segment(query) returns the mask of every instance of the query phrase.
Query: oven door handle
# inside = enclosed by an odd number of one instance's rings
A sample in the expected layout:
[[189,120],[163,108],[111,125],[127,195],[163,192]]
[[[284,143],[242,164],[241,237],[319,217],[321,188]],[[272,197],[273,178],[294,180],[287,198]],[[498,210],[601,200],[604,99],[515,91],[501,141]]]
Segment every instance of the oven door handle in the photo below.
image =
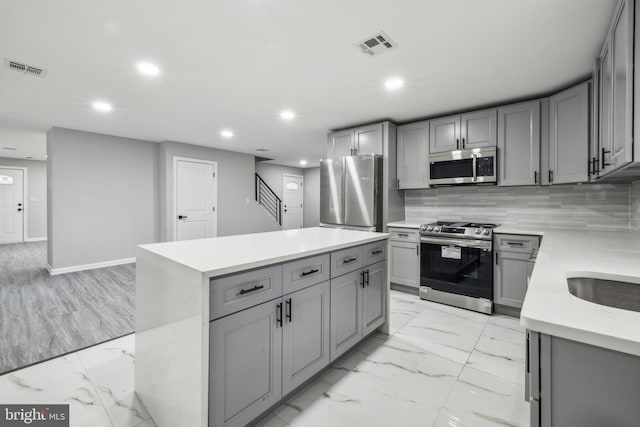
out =
[[421,237],[421,243],[426,243],[439,245],[446,246],[454,246],[475,248],[486,249],[491,249],[492,245],[492,241],[475,240],[439,238]]

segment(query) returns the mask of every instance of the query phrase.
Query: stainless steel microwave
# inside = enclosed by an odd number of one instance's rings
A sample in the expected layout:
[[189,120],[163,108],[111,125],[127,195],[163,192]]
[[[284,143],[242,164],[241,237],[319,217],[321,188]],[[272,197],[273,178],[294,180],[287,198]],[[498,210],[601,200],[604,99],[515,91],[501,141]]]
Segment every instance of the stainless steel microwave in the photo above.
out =
[[465,150],[461,150],[430,155],[429,160],[429,185],[462,184],[491,183],[497,183],[497,150],[494,146],[490,148],[480,148]]

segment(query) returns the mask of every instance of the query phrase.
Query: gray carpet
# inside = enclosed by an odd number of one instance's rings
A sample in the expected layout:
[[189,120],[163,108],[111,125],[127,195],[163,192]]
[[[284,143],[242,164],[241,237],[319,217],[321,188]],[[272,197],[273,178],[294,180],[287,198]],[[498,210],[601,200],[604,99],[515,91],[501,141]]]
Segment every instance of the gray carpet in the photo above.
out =
[[134,332],[135,319],[135,264],[131,264],[52,276],[46,270],[46,242],[0,245],[0,374]]

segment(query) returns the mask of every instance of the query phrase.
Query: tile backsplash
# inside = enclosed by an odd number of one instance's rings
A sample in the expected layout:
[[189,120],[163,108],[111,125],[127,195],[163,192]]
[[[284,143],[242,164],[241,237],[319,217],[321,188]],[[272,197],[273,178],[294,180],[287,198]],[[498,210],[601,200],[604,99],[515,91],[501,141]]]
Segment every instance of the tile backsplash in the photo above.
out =
[[630,227],[638,230],[640,219],[640,184],[634,184],[632,189],[629,184],[585,184],[581,185],[557,185],[541,187],[506,187],[484,186],[446,187],[421,190],[406,190],[405,195],[405,215],[407,220],[456,220],[487,221],[501,224],[553,228],[591,229],[628,231]]
[[640,234],[640,182],[636,182],[630,186],[630,230]]

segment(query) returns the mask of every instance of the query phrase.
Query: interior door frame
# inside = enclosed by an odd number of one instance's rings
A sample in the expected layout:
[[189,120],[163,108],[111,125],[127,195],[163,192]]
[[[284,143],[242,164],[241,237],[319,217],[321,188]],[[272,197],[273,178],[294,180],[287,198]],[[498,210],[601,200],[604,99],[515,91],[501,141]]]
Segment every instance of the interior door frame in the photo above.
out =
[[23,170],[23,216],[22,239],[22,243],[27,242],[28,230],[28,198],[28,167],[6,166],[0,165],[0,169],[4,169]]
[[[299,175],[291,174],[287,173],[283,173],[282,184],[282,195],[283,209],[284,207],[284,203],[286,187],[285,184],[286,177],[300,178],[302,194],[301,203],[302,205],[300,213],[301,223],[300,229],[304,227],[304,177]],[[284,212],[283,215],[283,224],[282,228],[284,229]]]
[[177,203],[178,199],[177,190],[177,179],[178,181],[177,167],[179,161],[184,161],[196,163],[200,163],[213,165],[215,175],[214,186],[216,196],[214,201],[216,209],[213,213],[216,232],[216,238],[218,234],[218,181],[219,177],[218,170],[218,162],[215,161],[177,156],[173,156],[173,201],[172,214],[173,234],[172,232],[173,241],[177,241]]

